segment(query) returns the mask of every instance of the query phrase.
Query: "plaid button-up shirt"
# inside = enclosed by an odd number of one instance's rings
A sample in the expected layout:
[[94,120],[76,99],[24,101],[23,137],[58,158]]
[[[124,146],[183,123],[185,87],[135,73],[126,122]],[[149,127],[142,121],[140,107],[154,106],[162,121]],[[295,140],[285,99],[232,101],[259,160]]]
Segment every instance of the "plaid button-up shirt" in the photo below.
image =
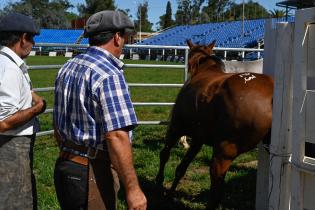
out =
[[122,68],[124,64],[122,62],[107,51],[98,47],[89,47],[86,53],[81,54],[70,60],[59,70],[55,83],[55,90],[54,111],[53,115],[54,119],[54,126],[59,132],[63,140],[71,140],[80,145],[86,145],[90,147],[101,147],[101,141],[104,140],[104,133],[129,126],[134,127],[137,123],[135,112],[131,101],[127,85],[124,77]]

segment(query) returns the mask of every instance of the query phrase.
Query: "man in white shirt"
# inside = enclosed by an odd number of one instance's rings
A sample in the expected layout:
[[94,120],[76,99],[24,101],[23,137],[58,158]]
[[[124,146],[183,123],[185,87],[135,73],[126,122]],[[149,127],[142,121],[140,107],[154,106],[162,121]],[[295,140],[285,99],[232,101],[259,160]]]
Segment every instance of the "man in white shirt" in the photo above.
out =
[[37,209],[37,204],[35,183],[35,179],[33,173],[33,149],[35,137],[38,126],[35,117],[46,109],[46,102],[32,90],[31,82],[28,73],[26,65],[23,60],[28,56],[34,44],[33,36],[40,34],[34,22],[29,16],[18,13],[11,13],[0,19],[0,43],[1,47],[0,54],[0,178],[0,209]]

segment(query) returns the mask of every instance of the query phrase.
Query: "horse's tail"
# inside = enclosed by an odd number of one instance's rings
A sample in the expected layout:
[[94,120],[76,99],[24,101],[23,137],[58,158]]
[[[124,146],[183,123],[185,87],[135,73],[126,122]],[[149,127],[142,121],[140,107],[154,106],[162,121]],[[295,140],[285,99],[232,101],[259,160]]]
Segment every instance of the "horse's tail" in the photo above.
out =
[[263,144],[270,145],[271,141],[271,127],[268,132],[265,136],[263,140]]

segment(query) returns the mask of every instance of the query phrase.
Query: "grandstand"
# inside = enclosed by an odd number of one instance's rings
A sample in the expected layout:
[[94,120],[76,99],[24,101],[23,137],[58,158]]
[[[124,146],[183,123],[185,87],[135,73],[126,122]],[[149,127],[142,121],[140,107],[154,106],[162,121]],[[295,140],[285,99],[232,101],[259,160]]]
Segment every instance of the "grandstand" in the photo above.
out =
[[[33,40],[37,43],[56,43],[69,44],[73,44],[77,43],[78,40],[83,32],[83,30],[82,29],[74,30],[70,30],[46,29],[41,29],[41,33],[39,36],[35,36],[35,40]],[[88,42],[86,38],[85,38],[81,40],[81,44],[87,44]]]
[[[199,44],[207,44],[216,39],[216,47],[239,48],[245,48],[254,47],[258,45],[258,43],[263,41],[264,35],[264,31],[265,19],[259,19],[257,20],[246,20],[244,23],[244,33],[243,35],[242,25],[243,25],[242,21],[236,21],[193,25],[177,26],[163,32],[155,36],[149,38],[142,41],[141,44],[148,45],[158,45],[181,46],[186,46],[186,39],[192,39],[193,42]],[[273,22],[283,21],[285,19],[273,19]],[[290,22],[294,21],[294,17],[290,17],[288,21]]]
[[[158,33],[155,35],[145,39],[140,42],[134,43],[137,45],[152,45],[175,46],[186,46],[186,40],[192,39],[193,43],[200,44],[207,44],[216,39],[216,47],[235,48],[254,48],[263,46],[264,34],[264,28],[266,19],[257,19],[255,20],[246,20],[244,23],[244,31],[243,29],[243,21],[234,21],[191,25],[186,25],[176,26]],[[68,30],[46,29],[42,29],[40,35],[35,37],[35,43],[57,43],[61,45],[64,44],[87,44],[88,40],[82,37],[83,30]],[[60,47],[50,48],[40,48],[41,54],[46,53],[52,49],[58,52],[59,51],[62,53],[70,48]],[[145,59],[148,55],[147,50],[134,51],[139,54],[140,58]],[[256,53],[250,53],[245,56],[250,60],[259,57]],[[230,59],[238,59],[239,56],[234,54],[230,54]],[[286,20],[283,18],[281,19],[273,19],[273,24],[274,23]],[[165,60],[172,52],[170,51],[163,55]],[[159,52],[154,53],[150,58],[154,60]],[[293,22],[295,17],[289,17],[288,21]],[[40,49],[35,46],[34,48],[37,52]],[[77,53],[79,53],[81,49],[77,49]],[[124,52],[127,54],[130,52],[126,51]],[[175,61],[179,59],[174,57]],[[178,55],[182,57],[184,55]]]
[[[191,38],[194,43],[205,44],[209,43],[213,40],[216,40],[216,45],[219,47],[230,47],[235,48],[252,47],[256,46],[258,42],[262,41],[264,37],[264,29],[265,19],[259,19],[255,20],[246,20],[244,23],[244,35],[242,28],[242,21],[237,21],[212,23],[193,25],[188,25],[176,26],[160,33],[156,35],[143,40],[136,44],[153,45],[184,46],[186,46],[186,40]],[[53,43],[74,44],[80,41],[80,44],[86,44],[88,43],[86,38],[79,40],[83,30],[68,30],[46,29],[41,29],[41,34],[35,37],[35,43]],[[277,22],[282,21],[285,19],[275,19],[272,21]],[[295,21],[293,17],[289,18],[289,22]]]

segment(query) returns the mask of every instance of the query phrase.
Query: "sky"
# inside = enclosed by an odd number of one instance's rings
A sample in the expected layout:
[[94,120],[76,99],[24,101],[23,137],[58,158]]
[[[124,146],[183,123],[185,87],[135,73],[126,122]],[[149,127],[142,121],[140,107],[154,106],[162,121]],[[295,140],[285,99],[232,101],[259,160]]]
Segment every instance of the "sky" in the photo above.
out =
[[[155,27],[157,22],[159,22],[159,17],[165,13],[166,8],[167,0],[147,0],[149,5],[148,16],[150,22],[153,23],[154,29]],[[143,0],[115,0],[116,4],[117,7],[121,9],[128,9],[130,10],[130,14],[134,17],[136,16],[137,6],[138,4],[143,2]],[[252,1],[257,2],[264,6],[267,10],[272,10],[277,8],[275,4],[277,3],[275,2],[279,2],[282,0],[254,0]],[[8,4],[8,2],[16,2],[19,0],[0,0],[0,8],[2,8]],[[176,12],[177,8],[177,0],[169,0],[171,2],[173,15]],[[84,4],[86,0],[69,0],[75,7],[79,4]],[[233,0],[237,3],[240,3],[244,1],[242,0]],[[243,0],[246,2],[249,0]]]

